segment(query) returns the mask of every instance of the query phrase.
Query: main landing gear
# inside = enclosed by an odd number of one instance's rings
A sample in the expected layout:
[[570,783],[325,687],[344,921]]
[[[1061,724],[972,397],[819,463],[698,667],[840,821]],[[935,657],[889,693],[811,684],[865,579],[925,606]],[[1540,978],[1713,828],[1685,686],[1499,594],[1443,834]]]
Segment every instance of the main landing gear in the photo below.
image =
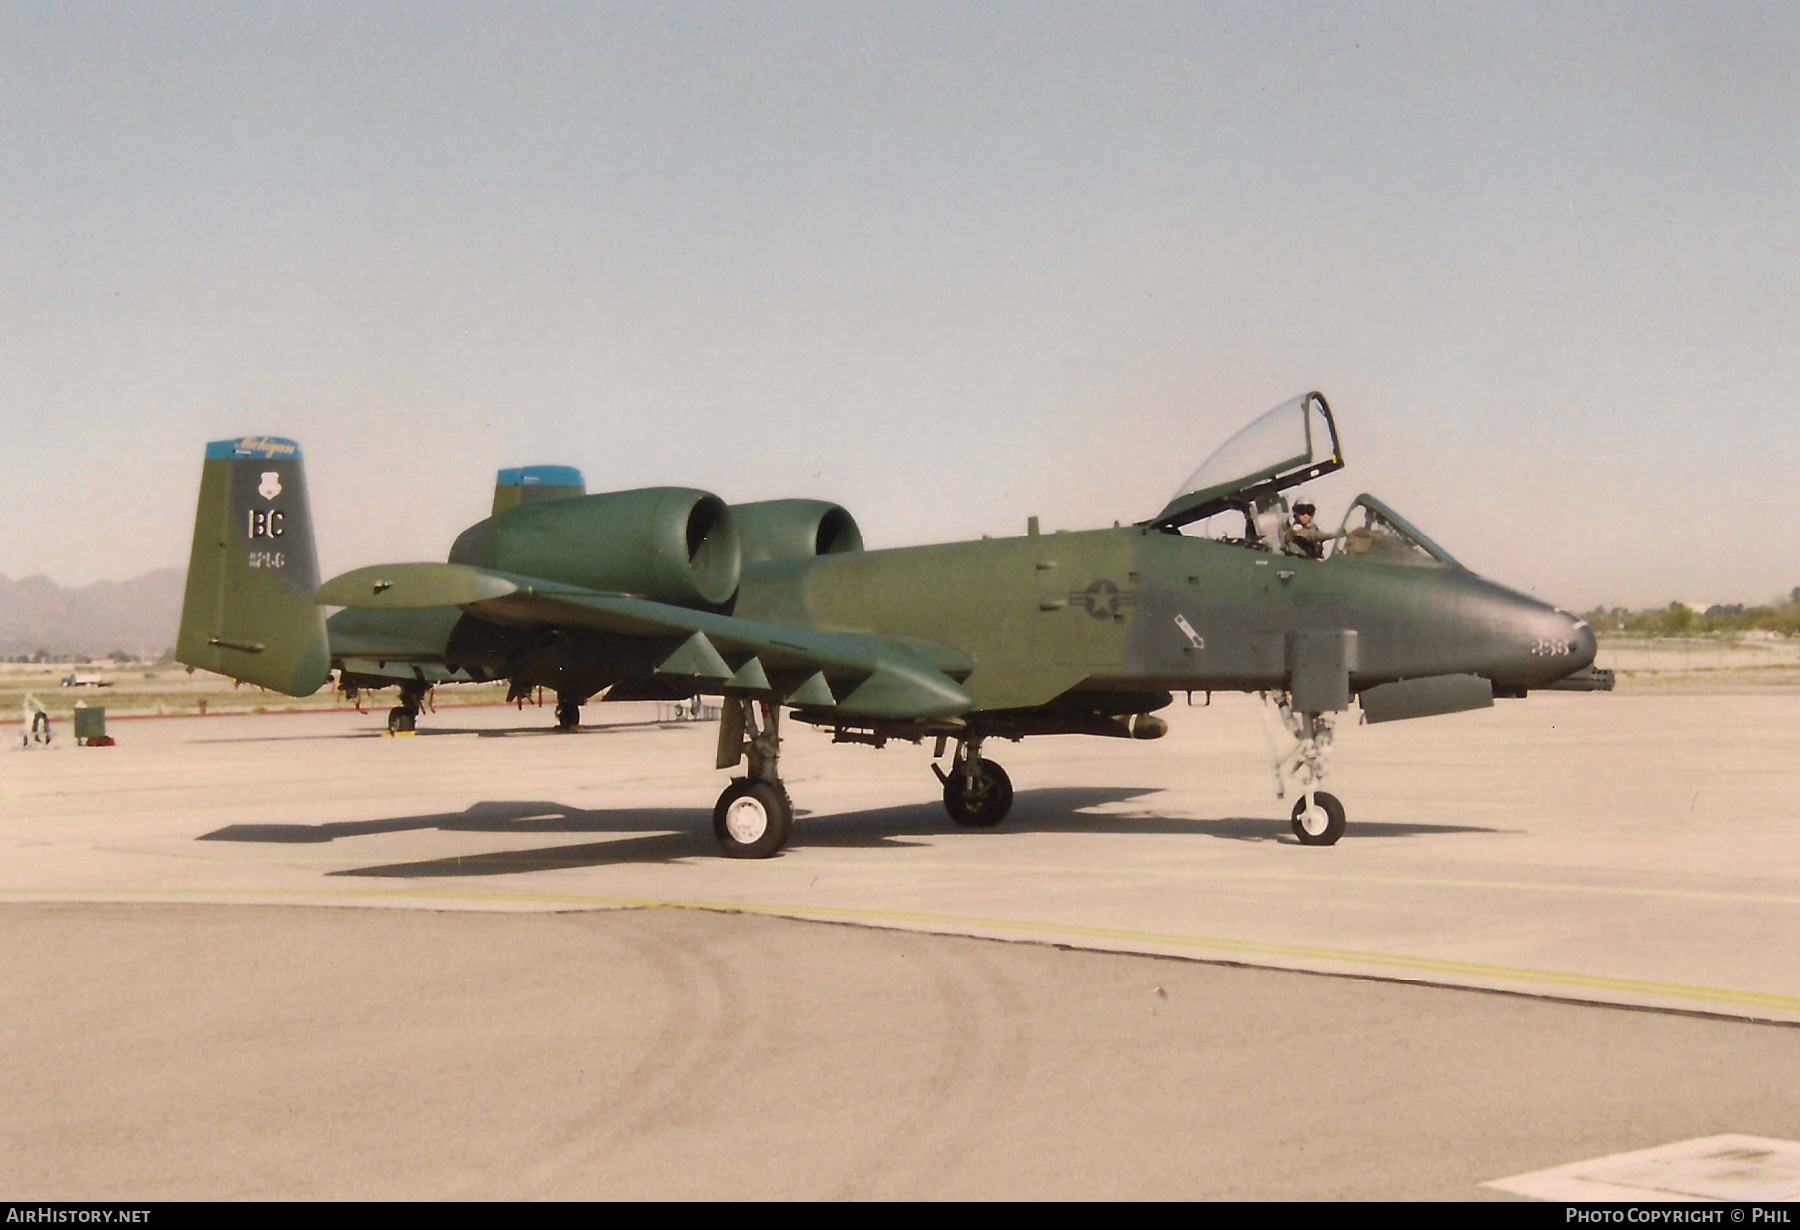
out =
[[1300,794],[1290,813],[1291,828],[1297,839],[1304,845],[1328,846],[1337,843],[1346,829],[1346,809],[1334,795],[1318,788],[1327,773],[1326,758],[1331,746],[1333,731],[1331,714],[1294,711],[1289,694],[1283,693],[1273,698],[1273,705],[1294,744],[1286,753],[1275,753],[1277,798],[1286,798],[1291,778]]
[[769,858],[782,850],[792,830],[793,807],[778,773],[780,709],[778,704],[728,696],[723,699],[717,762],[717,768],[730,768],[747,759],[748,776],[734,779],[721,795],[714,809],[714,832],[725,856],[737,858]]
[[416,720],[423,706],[425,690],[422,686],[402,684],[400,688],[400,704],[389,711],[387,723],[389,732],[394,734],[411,733],[416,730]]
[[987,828],[997,826],[1009,812],[1014,794],[1010,778],[998,763],[983,759],[980,754],[981,739],[976,737],[959,741],[948,774],[935,763],[931,766],[943,784],[944,804],[954,822],[963,827]]
[[579,729],[583,698],[559,692],[555,708],[556,728],[561,731],[573,731]]

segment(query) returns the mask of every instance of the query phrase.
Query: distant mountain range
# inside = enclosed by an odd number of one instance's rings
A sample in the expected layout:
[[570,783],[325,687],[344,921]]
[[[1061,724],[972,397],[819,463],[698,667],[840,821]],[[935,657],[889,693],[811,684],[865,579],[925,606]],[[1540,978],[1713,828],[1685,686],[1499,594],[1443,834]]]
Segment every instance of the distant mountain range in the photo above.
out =
[[98,657],[116,650],[157,655],[175,644],[186,573],[181,568],[160,568],[128,581],[102,582],[66,589],[44,576],[33,576],[14,581],[0,574],[0,655],[11,656],[44,650],[57,657],[78,653]]

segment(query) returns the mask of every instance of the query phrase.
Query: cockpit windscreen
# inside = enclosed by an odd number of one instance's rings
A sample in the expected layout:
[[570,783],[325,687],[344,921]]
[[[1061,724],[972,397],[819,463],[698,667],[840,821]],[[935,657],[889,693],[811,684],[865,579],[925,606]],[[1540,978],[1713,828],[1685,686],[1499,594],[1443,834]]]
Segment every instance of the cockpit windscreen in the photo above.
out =
[[1361,558],[1376,561],[1438,567],[1461,567],[1450,554],[1374,497],[1364,494],[1351,505],[1334,540],[1330,558]]

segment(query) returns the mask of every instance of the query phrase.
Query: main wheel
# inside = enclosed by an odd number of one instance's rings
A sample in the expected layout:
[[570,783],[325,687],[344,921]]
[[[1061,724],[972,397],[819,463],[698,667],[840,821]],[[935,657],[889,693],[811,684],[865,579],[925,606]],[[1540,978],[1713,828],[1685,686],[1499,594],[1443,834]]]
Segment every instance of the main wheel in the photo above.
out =
[[556,706],[555,713],[558,730],[576,730],[580,724],[581,705],[577,702],[571,701],[559,701]]
[[1318,790],[1313,796],[1315,803],[1309,810],[1305,796],[1297,800],[1291,814],[1292,829],[1302,844],[1323,846],[1335,844],[1344,833],[1346,826],[1346,810],[1335,796]]
[[944,782],[944,804],[954,822],[963,827],[983,828],[997,826],[1009,812],[1013,799],[1013,787],[1007,774],[997,763],[983,759],[980,764],[973,790],[960,769],[953,769]]
[[405,706],[397,706],[389,711],[387,724],[390,732],[398,733],[414,731],[416,724],[416,711],[410,709]]
[[736,858],[768,858],[779,852],[786,843],[792,827],[792,807],[783,788],[775,783],[737,779],[721,794],[714,811],[714,830],[724,855]]

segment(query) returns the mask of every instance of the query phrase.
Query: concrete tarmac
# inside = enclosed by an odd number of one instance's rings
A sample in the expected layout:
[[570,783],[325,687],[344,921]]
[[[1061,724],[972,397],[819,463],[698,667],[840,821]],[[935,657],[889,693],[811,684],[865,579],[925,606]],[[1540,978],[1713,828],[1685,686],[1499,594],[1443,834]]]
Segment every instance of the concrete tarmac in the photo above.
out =
[[[1030,1195],[1479,1196],[1479,1180],[1714,1132],[1796,1138],[1796,1030],[1800,1015],[1800,845],[1793,836],[1800,771],[1800,691],[1766,688],[1733,693],[1534,697],[1485,712],[1340,732],[1331,787],[1349,807],[1350,831],[1334,848],[1299,847],[1274,796],[1258,706],[1240,697],[1173,711],[1171,736],[1153,743],[1068,738],[989,746],[1018,789],[1014,815],[996,831],[959,831],[943,813],[925,749],[844,747],[790,722],[783,769],[802,817],[788,851],[764,863],[716,857],[709,806],[729,775],[711,771],[712,727],[644,723],[644,706],[589,706],[590,730],[551,734],[548,709],[446,710],[410,739],[379,738],[380,718],[344,713],[114,723],[119,747],[0,754],[0,962],[20,1040],[1,1065],[7,1143],[0,1188],[20,1195]],[[1325,978],[1058,950],[1054,944],[1354,976]],[[820,928],[713,911],[859,924]],[[1042,942],[991,945],[906,931]]]

